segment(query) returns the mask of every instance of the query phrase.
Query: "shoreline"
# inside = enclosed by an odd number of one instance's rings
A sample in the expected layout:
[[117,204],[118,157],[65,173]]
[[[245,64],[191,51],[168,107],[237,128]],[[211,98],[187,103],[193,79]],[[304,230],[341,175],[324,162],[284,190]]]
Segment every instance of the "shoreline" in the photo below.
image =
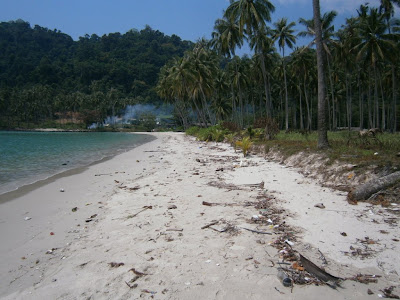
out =
[[[389,217],[366,205],[349,206],[340,192],[322,187],[291,168],[261,157],[253,156],[245,159],[228,145],[198,142],[182,133],[151,133],[157,139],[88,168],[81,173],[58,179],[14,200],[0,204],[0,233],[2,237],[0,271],[0,297],[7,299],[75,299],[79,298],[110,299],[146,298],[167,299],[264,299],[267,292],[274,299],[319,299],[322,292],[325,299],[359,299],[369,297],[366,290],[371,289],[376,294],[390,285],[399,286],[396,261],[399,245],[391,240],[399,237],[396,228],[383,221]],[[350,277],[360,273],[380,275],[378,282],[366,285],[346,279],[342,287],[334,290],[327,286],[294,286],[293,290],[284,287],[277,277],[277,267],[282,255],[273,245],[280,235],[267,219],[274,225],[286,223],[293,227],[292,248],[322,267],[319,251],[323,252],[329,264],[323,267],[334,276]],[[357,241],[366,237],[378,243],[367,245],[377,253],[364,259],[344,255],[342,251],[349,251],[349,246],[362,247]],[[271,206],[260,210],[268,214],[264,222],[255,221],[254,216],[262,212],[251,204],[266,200]],[[314,204],[323,201],[327,209],[315,208]],[[242,228],[271,233],[258,234]],[[346,231],[348,236],[341,235],[339,231]],[[66,189],[64,193],[58,192],[61,187]],[[33,199],[39,201],[32,206]],[[399,294],[398,288],[392,293]]]
[[[4,202],[10,201],[14,199],[25,195],[28,193],[33,191],[38,188],[53,182],[63,177],[70,176],[81,173],[82,172],[91,166],[104,162],[114,157],[126,152],[130,151],[135,148],[145,143],[151,142],[155,138],[150,135],[142,133],[133,133],[139,135],[146,136],[143,141],[133,145],[134,147],[129,149],[121,150],[111,155],[101,158],[86,165],[76,166],[69,169],[58,172],[42,179],[40,179],[31,183],[24,184],[20,186],[13,190],[2,192],[0,190],[0,204]],[[59,132],[68,132],[66,131],[56,131]],[[55,131],[47,131],[50,132],[57,132]]]

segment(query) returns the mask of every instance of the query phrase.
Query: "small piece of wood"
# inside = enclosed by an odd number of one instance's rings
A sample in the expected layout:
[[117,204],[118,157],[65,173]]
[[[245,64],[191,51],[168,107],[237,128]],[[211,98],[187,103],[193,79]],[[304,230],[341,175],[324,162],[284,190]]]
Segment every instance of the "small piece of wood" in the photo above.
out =
[[271,235],[273,234],[269,232],[265,232],[251,229],[242,227],[239,228],[252,232],[259,234],[266,234]]
[[184,229],[174,228],[169,228],[165,230],[168,231],[178,231],[182,232],[183,230]]
[[215,225],[219,223],[219,221],[215,221],[202,227],[201,228],[201,229],[205,229],[211,226]]
[[128,218],[132,218],[135,217],[142,212],[148,209],[152,209],[152,206],[145,206],[143,207],[144,209],[140,211],[135,214],[129,216]]
[[374,179],[360,186],[354,190],[348,193],[347,199],[350,204],[357,204],[357,201],[367,200],[373,194],[390,187],[397,183],[400,179],[400,171],[398,171],[386,176],[380,178]]

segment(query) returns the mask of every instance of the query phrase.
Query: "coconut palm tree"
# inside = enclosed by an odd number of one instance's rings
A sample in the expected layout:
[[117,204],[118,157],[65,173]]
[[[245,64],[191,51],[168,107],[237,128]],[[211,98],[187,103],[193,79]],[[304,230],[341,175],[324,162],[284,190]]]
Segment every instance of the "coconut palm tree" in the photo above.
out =
[[268,76],[266,68],[266,63],[271,57],[275,52],[272,39],[267,36],[268,31],[264,29],[259,29],[250,39],[250,46],[255,52],[255,56],[259,61],[259,65],[261,69],[262,73],[265,95],[266,111],[266,115],[271,118],[272,114],[272,99],[270,99],[270,93],[268,83]]
[[386,33],[387,27],[384,21],[385,16],[379,13],[378,9],[374,8],[369,8],[366,16],[360,16],[359,25],[359,33],[361,40],[361,42],[353,48],[357,51],[357,60],[363,62],[367,68],[372,71],[374,82],[374,109],[372,126],[376,127],[380,126],[379,117],[379,107],[378,84],[379,71],[378,68],[378,63],[383,61],[388,58],[389,53],[396,50],[394,40],[398,35]]
[[245,32],[249,37],[255,32],[265,27],[265,22],[271,22],[271,14],[275,9],[274,5],[268,0],[238,0],[236,1],[230,0],[230,4],[225,13],[225,16],[232,17],[238,21],[240,35],[244,36]]
[[[291,64],[294,74],[292,77],[297,79],[297,81],[299,92],[299,96],[300,104],[299,102],[300,114],[300,126],[303,122],[302,120],[303,116],[301,99],[303,94],[305,101],[306,106],[307,124],[304,128],[311,131],[311,124],[312,120],[311,115],[309,94],[310,84],[312,81],[312,77],[315,72],[315,53],[313,49],[303,47],[295,50],[292,54]],[[301,126],[301,129],[304,129],[303,126]]]
[[240,48],[243,44],[243,37],[240,33],[239,26],[234,17],[229,15],[225,15],[222,19],[218,19],[215,21],[214,30],[212,34],[211,46],[220,54],[229,57],[234,56],[235,54],[236,47]]
[[[332,55],[329,47],[333,42],[332,38],[334,34],[335,29],[333,24],[332,24],[338,13],[334,11],[324,13],[321,19],[322,33],[322,41],[324,49],[326,53],[327,64],[327,68],[329,77],[332,106],[332,113],[333,114],[329,113],[329,120],[332,114],[332,123],[330,122],[328,123],[333,125],[333,129],[337,128],[336,127],[335,101],[335,97],[331,67],[331,59]],[[299,18],[299,23],[305,26],[307,30],[299,32],[298,36],[305,37],[309,37],[313,38],[309,45],[310,46],[315,44],[315,31],[314,20],[312,19],[307,20],[303,18]],[[328,97],[328,110],[330,106]]]
[[285,99],[285,129],[288,130],[289,128],[289,118],[288,99],[287,82],[285,64],[285,45],[291,49],[292,49],[296,41],[296,37],[293,33],[294,31],[293,27],[296,25],[294,21],[288,24],[286,18],[283,18],[274,23],[274,29],[271,31],[273,40],[278,42],[278,46],[282,51],[282,60],[284,75]]
[[317,145],[319,149],[324,149],[329,147],[327,132],[327,125],[326,118],[327,120],[326,99],[326,89],[324,75],[324,57],[323,42],[321,21],[320,6],[319,0],[313,0],[313,14],[314,18],[315,32],[317,52],[317,59],[318,81],[318,143]]

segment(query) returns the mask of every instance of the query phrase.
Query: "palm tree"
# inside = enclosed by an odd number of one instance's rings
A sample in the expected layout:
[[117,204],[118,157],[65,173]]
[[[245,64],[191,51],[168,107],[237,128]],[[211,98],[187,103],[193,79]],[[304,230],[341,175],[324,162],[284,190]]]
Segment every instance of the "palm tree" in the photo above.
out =
[[[389,35],[391,32],[391,27],[390,20],[394,15],[394,8],[393,4],[398,5],[396,6],[400,7],[400,0],[380,0],[381,4],[379,8],[380,13],[382,13],[385,17],[388,27]],[[392,62],[391,70],[392,68],[392,91],[393,95],[392,100],[392,104],[391,125],[391,132],[397,131],[396,130],[396,101],[397,103],[396,78],[395,66]]]
[[208,49],[208,42],[204,40],[200,40],[196,45],[193,51],[189,52],[188,59],[190,63],[190,68],[194,75],[194,81],[190,82],[188,87],[189,95],[194,101],[200,101],[198,105],[207,116],[211,124],[215,124],[215,118],[210,111],[207,99],[210,99],[214,90],[213,83],[214,78],[217,71],[218,62],[215,55]]
[[239,25],[237,23],[234,17],[229,15],[225,15],[223,19],[217,19],[214,26],[214,32],[212,32],[212,37],[211,44],[216,51],[220,54],[229,57],[234,56],[236,47],[240,48],[243,44],[243,36],[240,35]]
[[216,116],[216,121],[219,122],[223,120],[228,116],[231,109],[227,96],[229,92],[229,85],[227,82],[227,73],[222,70],[218,70],[216,75],[214,79],[214,87],[215,87],[212,106]]
[[313,0],[313,10],[315,30],[317,53],[317,59],[318,81],[318,143],[317,145],[319,149],[324,149],[329,147],[327,132],[327,124],[326,119],[327,115],[326,104],[326,89],[324,75],[324,55],[323,44],[322,31],[320,9],[320,5],[319,0]]
[[[384,21],[384,15],[379,14],[378,9],[374,8],[370,8],[366,16],[360,17],[359,24],[359,33],[361,40],[361,42],[353,48],[357,51],[357,60],[362,61],[372,71],[374,80],[374,102],[373,127],[379,127],[379,110],[378,87],[378,62],[383,61],[389,56],[389,53],[396,50],[395,45],[392,40],[396,38],[396,35],[386,33],[387,27]],[[381,114],[385,114],[383,110]]]
[[239,25],[239,31],[241,36],[244,36],[245,31],[248,36],[250,36],[255,32],[265,27],[265,21],[271,22],[271,14],[275,9],[274,5],[268,0],[230,0],[230,4],[225,13],[225,16],[230,16],[237,20]]
[[278,45],[281,50],[283,55],[282,60],[284,75],[285,97],[285,129],[288,130],[289,128],[289,116],[288,101],[287,82],[285,66],[285,45],[292,49],[296,41],[295,35],[293,35],[294,31],[292,28],[295,26],[295,22],[290,22],[292,23],[287,24],[287,18],[283,18],[274,23],[275,28],[272,31],[272,36],[273,40],[278,42]]
[[[332,38],[334,34],[334,25],[332,24],[338,13],[334,11],[324,13],[321,19],[322,33],[322,41],[324,49],[327,55],[325,57],[327,58],[328,72],[331,92],[332,104],[332,119],[333,123],[329,122],[329,124],[333,124],[333,129],[335,129],[337,121],[336,122],[335,105],[335,96],[332,76],[331,65],[330,59],[332,55],[329,47],[332,42]],[[301,17],[298,22],[306,27],[306,31],[299,32],[298,36],[305,37],[312,37],[313,39],[309,45],[315,44],[315,28],[313,19],[307,20]],[[329,103],[329,97],[328,100],[328,111],[330,106]],[[331,116],[329,112],[329,120]]]
[[297,80],[298,84],[300,104],[300,124],[303,124],[302,117],[303,119],[302,108],[302,102],[301,104],[302,95],[304,95],[305,102],[306,106],[307,124],[305,128],[308,130],[311,130],[311,122],[312,122],[310,106],[309,93],[308,93],[312,80],[312,76],[315,72],[315,54],[313,49],[303,47],[297,49],[292,53],[292,57],[293,57],[291,61],[292,69]]
[[258,57],[260,67],[262,72],[263,81],[265,94],[266,108],[266,115],[271,118],[272,115],[272,99],[270,99],[270,93],[268,85],[268,77],[266,69],[266,62],[275,52],[272,39],[269,38],[265,29],[261,29],[256,32],[250,39],[250,46],[255,52],[255,57]]
[[394,5],[392,4],[398,5],[396,6],[400,7],[400,0],[380,0],[381,3],[379,9],[379,13],[383,14],[384,15],[388,25],[389,23],[390,18],[394,16]]

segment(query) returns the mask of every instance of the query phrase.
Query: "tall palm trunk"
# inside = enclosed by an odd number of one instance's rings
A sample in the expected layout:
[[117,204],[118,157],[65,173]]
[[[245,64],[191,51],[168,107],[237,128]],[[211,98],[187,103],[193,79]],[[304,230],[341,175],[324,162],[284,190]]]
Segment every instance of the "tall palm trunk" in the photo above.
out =
[[373,65],[374,77],[374,116],[374,128],[378,127],[379,125],[379,106],[378,91],[377,72],[376,68],[376,64]]
[[306,80],[304,76],[304,84],[303,82],[304,88],[305,100],[306,104],[307,114],[307,129],[310,130],[311,130],[312,122],[310,108],[308,97],[308,94],[306,86]]
[[264,58],[263,53],[260,53],[261,65],[262,74],[263,78],[264,87],[266,100],[266,115],[267,117],[271,117],[272,116],[270,102],[271,101],[269,97],[268,86],[266,70],[265,66],[265,62]]
[[283,48],[283,56],[282,60],[284,77],[285,95],[285,129],[288,130],[289,128],[289,114],[288,101],[288,97],[287,80],[286,76],[285,59],[285,55],[284,46]]
[[313,10],[315,30],[316,35],[317,57],[318,81],[318,148],[321,149],[328,148],[329,146],[328,138],[327,133],[327,124],[326,120],[327,116],[326,103],[326,90],[324,74],[324,51],[322,41],[322,31],[321,22],[320,7],[319,0],[313,0]]
[[332,107],[332,129],[335,130],[336,130],[337,126],[337,123],[335,109],[335,97],[333,81],[332,77],[332,73],[330,65],[329,58],[327,59],[328,69],[328,74],[330,83]]
[[357,75],[358,88],[359,96],[359,126],[361,131],[363,128],[363,97],[364,93],[362,92],[361,85],[360,74],[360,70]]
[[298,87],[299,93],[299,105],[300,121],[300,129],[303,130],[304,130],[304,122],[303,118],[302,101],[302,93],[300,85],[296,86]]
[[391,128],[391,132],[394,133],[396,132],[397,128],[397,119],[396,113],[397,104],[396,106],[397,98],[397,90],[396,81],[395,68],[393,64],[392,66],[392,103]]

